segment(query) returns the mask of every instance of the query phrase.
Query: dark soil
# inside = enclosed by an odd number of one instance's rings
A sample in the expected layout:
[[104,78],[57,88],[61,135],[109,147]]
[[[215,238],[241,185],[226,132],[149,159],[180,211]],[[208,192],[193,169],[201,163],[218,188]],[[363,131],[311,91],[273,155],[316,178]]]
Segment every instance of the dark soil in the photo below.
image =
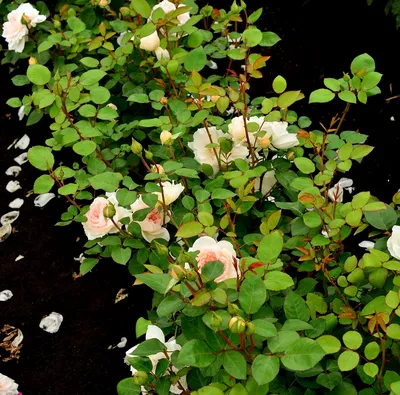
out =
[[[0,363],[0,371],[17,380],[24,395],[56,394],[61,395],[114,395],[116,383],[130,373],[122,360],[125,351],[119,349],[107,350],[109,345],[118,343],[123,335],[128,338],[128,346],[135,344],[134,327],[137,318],[144,315],[151,304],[150,292],[143,288],[131,288],[132,279],[125,267],[104,261],[85,277],[74,281],[73,273],[79,271],[79,263],[73,260],[82,250],[84,235],[79,225],[62,228],[53,226],[67,206],[61,199],[55,199],[42,209],[33,207],[33,196],[26,199],[19,218],[14,224],[16,232],[5,242],[0,245],[0,290],[9,289],[14,293],[12,300],[0,303],[0,328],[6,323],[22,329],[25,338],[19,362]],[[340,77],[343,71],[348,71],[352,59],[365,51],[375,58],[378,71],[385,74],[381,83],[382,95],[371,99],[367,106],[356,106],[350,112],[346,129],[358,127],[362,133],[370,134],[369,143],[377,147],[361,166],[357,164],[349,176],[355,179],[356,191],[369,190],[383,200],[390,201],[392,196],[400,187],[400,178],[398,174],[400,99],[385,102],[387,98],[400,94],[399,68],[396,59],[400,45],[400,34],[395,29],[395,21],[384,14],[383,5],[377,2],[369,8],[364,0],[338,0],[330,2],[314,0],[269,0],[266,6],[261,29],[275,31],[283,40],[266,53],[272,56],[265,71],[266,78],[256,89],[258,95],[270,91],[272,78],[279,74],[288,79],[290,89],[301,89],[307,96],[312,90],[322,87],[324,77]],[[27,133],[31,139],[31,145],[43,143],[49,132],[45,123],[27,129],[17,118],[16,111],[4,104],[10,96],[23,95],[11,84],[8,66],[1,68],[1,79],[0,170],[0,214],[9,212],[8,203],[16,197],[23,197],[30,190],[38,173],[27,163],[18,178],[24,190],[11,194],[5,191],[6,184],[11,178],[3,174],[9,166],[14,165],[13,158],[20,154],[20,150],[6,148],[16,139]],[[331,117],[342,110],[344,105],[301,105],[299,114],[310,116],[316,129],[320,121],[328,123]],[[64,315],[64,321],[58,334],[49,334],[39,328],[40,319],[53,311]],[[115,296],[122,287],[128,289],[130,297],[114,305]],[[248,0],[249,10],[256,10],[262,3]],[[19,254],[26,256],[22,261],[14,262]],[[221,1],[214,6],[221,4],[226,7],[228,2]]]

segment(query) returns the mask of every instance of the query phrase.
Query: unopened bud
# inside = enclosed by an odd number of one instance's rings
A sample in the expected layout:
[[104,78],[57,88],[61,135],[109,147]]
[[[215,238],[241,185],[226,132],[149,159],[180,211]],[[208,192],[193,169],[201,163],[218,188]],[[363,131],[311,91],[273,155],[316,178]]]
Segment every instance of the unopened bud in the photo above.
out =
[[161,174],[165,173],[165,171],[162,165],[158,164],[156,164],[151,167],[151,170],[153,173],[157,173]]
[[54,27],[57,29],[61,27],[61,22],[58,20],[54,20],[53,23]]
[[215,328],[217,328],[221,326],[222,324],[222,318],[218,313],[212,312],[211,320],[210,325]]
[[169,131],[165,130],[161,132],[160,136],[161,144],[163,145],[167,145],[171,143],[172,139],[172,135]]
[[108,4],[108,0],[100,0],[99,2],[99,6],[102,7],[106,7]]
[[168,103],[168,99],[166,97],[162,97],[160,100],[160,102],[162,105],[166,105]]
[[395,204],[400,205],[400,191],[398,191],[393,197],[393,199],[392,199]]
[[186,278],[186,271],[183,267],[179,265],[171,264],[170,267],[170,275],[177,280],[182,280]]
[[134,374],[133,378],[133,382],[138,385],[144,385],[147,383],[148,379],[148,374],[144,371],[138,371]]
[[200,10],[200,14],[206,17],[212,16],[211,15],[213,11],[213,7],[208,5],[204,7]]
[[29,25],[30,21],[31,23],[31,18],[30,18],[26,15],[24,13],[21,19],[21,23],[25,25]]
[[229,329],[230,329],[232,333],[239,334],[244,332],[246,328],[246,324],[244,319],[243,318],[239,316],[235,316],[234,318],[233,316],[229,322]]
[[140,156],[142,155],[143,148],[141,144],[139,142],[132,138],[132,142],[131,147],[132,152],[137,155]]
[[267,137],[261,137],[263,138],[259,138],[258,141],[259,146],[263,149],[265,149],[269,148],[269,147],[271,143],[270,139]]
[[196,272],[192,269],[188,271],[187,272],[187,279],[190,281],[196,281],[198,277],[197,276]]
[[111,203],[109,203],[103,210],[103,216],[106,218],[113,218],[116,214],[116,210],[113,204]]
[[230,8],[231,12],[232,12],[236,13],[240,11],[240,9],[237,4],[236,1],[237,0],[234,0],[231,6],[231,10]]
[[32,57],[30,57],[28,61],[29,65],[33,65],[38,63],[36,58]]
[[118,110],[117,106],[115,104],[111,103],[108,103],[106,107],[110,108],[116,111]]
[[158,241],[153,241],[154,244],[156,248],[157,254],[161,256],[167,256],[169,253],[168,247],[162,244],[157,242]]
[[346,82],[350,81],[350,76],[346,73],[345,75],[344,73],[343,80]]
[[153,159],[153,155],[151,151],[145,150],[145,158],[151,161]]
[[239,311],[239,309],[237,305],[233,303],[228,302],[228,313],[232,315],[236,315]]
[[211,97],[211,101],[214,103],[216,103],[220,97],[219,95],[212,95]]
[[287,159],[290,160],[294,160],[295,158],[295,152],[291,151],[293,152],[289,152],[287,155]]
[[130,9],[127,7],[122,7],[121,6],[120,11],[122,15],[122,16],[126,17],[130,16]]
[[251,322],[247,322],[246,325],[246,334],[248,335],[252,335],[255,331],[255,325]]

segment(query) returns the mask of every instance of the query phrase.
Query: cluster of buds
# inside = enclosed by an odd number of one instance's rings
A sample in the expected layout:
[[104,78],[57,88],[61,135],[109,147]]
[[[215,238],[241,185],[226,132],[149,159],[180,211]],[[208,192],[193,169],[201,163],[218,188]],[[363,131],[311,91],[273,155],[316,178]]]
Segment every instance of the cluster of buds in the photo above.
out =
[[245,319],[240,316],[235,316],[230,319],[230,320],[228,325],[231,332],[235,334],[240,334],[246,332],[247,335],[252,335],[255,331],[255,325],[251,322],[246,322]]

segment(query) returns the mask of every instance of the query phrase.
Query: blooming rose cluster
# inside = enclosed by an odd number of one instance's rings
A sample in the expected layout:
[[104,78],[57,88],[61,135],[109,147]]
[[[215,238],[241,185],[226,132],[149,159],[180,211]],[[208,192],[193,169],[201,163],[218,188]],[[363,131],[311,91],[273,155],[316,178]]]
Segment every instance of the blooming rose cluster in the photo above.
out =
[[[120,206],[116,196],[116,191],[112,193],[106,193],[106,197],[97,197],[92,203],[86,215],[87,221],[83,223],[84,230],[89,240],[100,238],[108,234],[117,233],[123,226],[120,222],[122,218],[131,218],[134,212],[148,208],[149,206],[143,202],[142,196],[139,196],[135,202],[127,209]],[[158,202],[155,208],[149,212],[143,221],[137,221],[141,228],[142,235],[145,240],[149,242],[155,239],[162,238],[169,242],[170,236],[168,230],[164,227],[169,221],[168,213],[164,213],[164,207],[170,205],[177,199],[184,189],[183,185],[169,182],[162,182],[162,187],[163,193],[159,192],[154,193],[158,196]],[[104,210],[111,206],[115,212],[113,216],[105,215]]]
[[21,394],[18,390],[18,384],[12,379],[0,373],[0,394],[3,395],[21,395]]
[[[158,60],[165,59],[170,59],[170,55],[168,50],[164,49],[160,46],[161,44],[158,31],[156,30],[151,34],[140,39],[140,48],[149,51],[154,52]],[[174,11],[178,8],[186,6],[183,4],[179,4],[178,7],[173,3],[168,0],[164,0],[154,6],[148,21],[152,21],[152,17],[154,13],[154,11],[160,8],[167,14]],[[189,12],[186,12],[177,16],[178,26],[185,24],[190,18]],[[117,40],[118,44],[121,45],[123,36],[128,32],[123,32]],[[165,36],[165,31],[160,28],[159,32]]]
[[23,52],[25,44],[28,39],[29,29],[46,20],[46,16],[40,15],[38,10],[36,10],[30,3],[25,3],[18,6],[18,8],[10,12],[7,17],[8,21],[3,24],[3,36],[8,44],[8,49],[19,53]]

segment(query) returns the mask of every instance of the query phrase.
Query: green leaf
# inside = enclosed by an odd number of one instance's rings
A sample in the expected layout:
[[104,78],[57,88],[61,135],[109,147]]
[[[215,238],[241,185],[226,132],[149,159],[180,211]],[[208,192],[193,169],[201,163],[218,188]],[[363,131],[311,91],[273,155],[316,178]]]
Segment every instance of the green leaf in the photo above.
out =
[[368,343],[365,348],[364,351],[365,356],[368,360],[372,360],[376,358],[377,358],[380,353],[381,349],[379,345],[379,344],[374,341]]
[[288,91],[281,94],[278,99],[277,104],[280,108],[284,108],[285,109],[297,101],[301,92],[299,91]]
[[[286,87],[287,87],[287,83],[285,79],[282,76],[278,75],[273,81],[272,85],[275,92],[279,94],[285,91]],[[272,105],[271,103],[271,107],[270,111],[272,109]]]
[[147,332],[148,326],[152,324],[151,321],[147,320],[142,317],[140,317],[136,322],[135,328],[135,332],[136,338],[138,338],[143,335]]
[[229,190],[221,188],[215,188],[212,192],[212,199],[217,199],[226,200],[226,199],[234,197],[236,194],[233,192]]
[[355,209],[362,208],[366,205],[369,200],[371,195],[370,192],[362,192],[355,195],[352,200],[352,207]]
[[217,261],[210,261],[212,262],[208,262],[202,267],[201,272],[202,274],[211,280],[213,280],[220,276],[224,271],[224,266],[221,262]]
[[91,57],[85,57],[81,59],[80,62],[87,67],[91,68],[95,68],[98,67],[99,63],[100,62],[96,59]]
[[128,101],[139,103],[149,103],[149,98],[147,94],[144,94],[136,93],[131,95],[130,95],[127,100]]
[[375,377],[378,374],[379,370],[378,366],[374,363],[368,362],[363,367],[364,373],[371,377]]
[[391,338],[395,340],[400,340],[400,326],[399,324],[391,323],[387,328],[387,335]]
[[247,363],[244,357],[240,352],[236,351],[228,351],[223,354],[223,366],[227,373],[237,379],[242,380],[246,378],[247,372]]
[[329,89],[335,92],[336,92],[340,91],[340,83],[337,79],[331,78],[324,78],[324,85]]
[[253,24],[254,23],[259,19],[262,14],[263,10],[264,9],[260,8],[259,9],[255,11],[251,14],[250,15],[247,20],[249,24]]
[[340,93],[339,91],[338,97],[342,100],[348,103],[352,103],[355,104],[357,103],[357,99],[355,94],[353,92],[349,91],[341,91]]
[[116,196],[118,201],[121,206],[129,206],[133,203],[134,203],[137,197],[137,193],[133,191],[130,191],[126,189],[121,189],[117,191]]
[[255,325],[255,331],[254,333],[265,338],[270,338],[276,336],[277,336],[277,330],[275,326],[270,322],[266,320],[262,319],[256,319],[251,322]]
[[299,339],[300,339],[300,337],[296,331],[280,331],[277,336],[274,337],[267,340],[268,346],[268,347],[272,353],[284,352],[289,346]]
[[216,387],[212,386],[208,386],[201,388],[196,391],[191,392],[191,395],[224,395],[224,392],[220,389]]
[[126,264],[129,260],[131,256],[131,252],[132,252],[130,248],[122,248],[121,246],[117,246],[115,247],[114,247],[111,253],[111,256],[114,261],[119,264],[126,265]]
[[131,5],[136,12],[144,18],[149,18],[152,10],[150,6],[146,0],[136,0],[131,2]]
[[358,145],[360,146],[356,146],[352,152],[351,157],[351,159],[360,159],[368,155],[374,148],[374,147],[367,145]]
[[239,299],[240,305],[244,311],[248,314],[253,314],[257,312],[261,307],[264,303],[266,299],[266,291],[264,283],[259,276],[254,275],[250,277],[245,278],[241,285],[239,295]]
[[284,304],[284,309],[287,319],[298,319],[307,322],[310,318],[310,313],[307,304],[301,296],[294,292],[289,292],[285,299]]
[[117,391],[118,395],[139,395],[141,392],[141,387],[133,382],[133,378],[129,377],[120,381],[117,386]]
[[312,92],[309,99],[309,103],[325,103],[330,101],[334,99],[335,95],[334,93],[327,89],[322,88],[324,89],[319,89]]
[[315,166],[313,162],[309,159],[304,157],[294,158],[294,162],[296,166],[302,173],[307,174],[313,173],[315,170]]
[[73,145],[73,150],[78,154],[84,156],[90,155],[92,153],[96,150],[97,144],[94,142],[90,140],[84,140],[78,142]]
[[283,248],[283,238],[281,234],[277,229],[268,235],[263,238],[260,243],[257,252],[258,257],[263,263],[267,264],[271,264],[275,262],[278,258]]
[[33,187],[34,193],[39,194],[46,193],[50,191],[53,186],[55,182],[51,176],[49,175],[43,175],[36,179],[36,180]]
[[90,90],[90,97],[93,102],[97,104],[103,104],[107,102],[110,98],[111,95],[108,89],[104,88],[106,87],[99,86],[94,88]]
[[359,354],[353,351],[352,351],[347,350],[340,354],[340,355],[338,359],[338,365],[340,370],[343,371],[349,371],[357,367],[358,364],[360,359]]
[[264,279],[265,277],[264,283],[267,290],[276,291],[280,291],[288,288],[294,285],[294,281],[293,280],[287,273],[276,271],[270,271],[265,275]]
[[51,169],[53,167],[55,160],[50,148],[45,147],[41,146],[35,146],[30,148],[28,152],[28,159],[32,166],[38,169],[43,171]]
[[273,32],[263,32],[262,35],[262,39],[260,43],[258,44],[261,46],[265,46],[270,47],[274,45],[282,39],[275,33]]
[[152,362],[151,362],[150,358],[146,357],[129,357],[128,360],[129,364],[137,370],[144,371],[147,373],[151,372],[153,368]]
[[200,223],[195,221],[191,221],[181,225],[178,229],[176,235],[177,237],[188,238],[196,236],[203,232],[204,228],[204,226]]
[[186,304],[185,302],[173,295],[168,295],[168,296],[164,298],[158,306],[157,309],[157,313],[159,317],[163,317],[168,316],[184,308]]
[[197,71],[201,71],[205,66],[207,63],[207,57],[203,47],[201,46],[199,47],[194,49],[187,54],[184,60],[184,66],[186,70],[190,72],[193,70]]
[[375,62],[373,58],[369,55],[365,53],[363,54],[358,56],[352,61],[351,66],[351,72],[354,74],[359,74],[360,71],[364,74],[375,70]]
[[275,379],[278,374],[280,369],[280,364],[278,356],[267,356],[260,354],[254,360],[251,368],[252,374],[258,385],[263,385],[269,383]]
[[330,373],[323,373],[319,374],[316,380],[316,383],[319,384],[324,387],[329,389],[331,391],[339,384],[342,382],[342,375],[338,372],[332,372]]
[[287,368],[294,371],[302,371],[310,369],[314,367],[325,355],[325,353],[321,346],[315,341],[307,338],[300,338],[290,345],[285,351],[285,355],[281,359],[282,364]]
[[22,106],[22,103],[20,99],[16,97],[15,98],[11,98],[7,100],[6,104],[9,106],[13,108],[17,108]]
[[38,64],[33,64],[35,65],[30,65],[27,70],[27,76],[28,78],[33,84],[38,85],[44,85],[48,83],[49,82],[51,78],[51,74],[50,70],[46,67],[42,65]]
[[205,226],[212,226],[214,222],[214,219],[211,213],[204,211],[202,211],[198,213],[198,218],[201,223]]
[[346,347],[352,350],[357,350],[361,345],[363,341],[363,339],[360,333],[356,331],[347,331],[343,336],[343,341]]
[[[382,230],[391,230],[394,225],[396,224],[397,220],[397,215],[395,210],[390,206],[386,204],[386,209],[378,211],[364,211],[364,215],[367,222],[376,228]],[[365,209],[368,207],[366,205]]]
[[365,74],[361,83],[361,87],[363,90],[367,90],[367,91],[377,86],[380,81],[383,75],[377,72],[368,72],[366,75]]
[[244,44],[248,47],[253,47],[257,45],[262,41],[263,37],[263,36],[262,32],[258,29],[254,27],[250,27],[244,31],[242,35],[243,40]]
[[78,185],[74,183],[68,183],[70,184],[66,184],[58,189],[58,193],[61,195],[73,195],[77,192],[78,188]]
[[107,73],[101,70],[90,70],[88,71],[83,73],[80,78],[80,82],[84,87],[88,86],[93,85],[101,80]]
[[99,260],[94,258],[85,258],[81,264],[80,267],[80,273],[82,276],[88,273],[89,272],[98,264]]
[[118,112],[115,110],[109,107],[104,107],[99,110],[97,117],[102,120],[112,120],[118,117]]
[[152,339],[146,340],[138,345],[134,351],[132,351],[132,355],[141,356],[147,356],[154,355],[158,353],[163,351],[167,347],[159,340],[155,338],[154,338]]
[[94,189],[99,190],[97,189],[102,189],[107,192],[114,192],[118,189],[120,180],[121,180],[121,175],[118,173],[104,172],[106,173],[99,174],[89,178],[88,180]]
[[306,226],[307,226],[310,228],[315,228],[320,226],[322,222],[320,215],[316,212],[315,211],[311,211],[306,213],[303,215],[303,220]]
[[192,366],[201,368],[209,366],[215,360],[216,356],[214,351],[204,342],[200,340],[194,339],[184,344],[178,355],[178,364]]
[[149,273],[142,274],[136,274],[135,277],[155,291],[161,294],[165,294],[169,288],[172,283],[174,282],[172,277],[168,274],[156,273],[157,274]]

